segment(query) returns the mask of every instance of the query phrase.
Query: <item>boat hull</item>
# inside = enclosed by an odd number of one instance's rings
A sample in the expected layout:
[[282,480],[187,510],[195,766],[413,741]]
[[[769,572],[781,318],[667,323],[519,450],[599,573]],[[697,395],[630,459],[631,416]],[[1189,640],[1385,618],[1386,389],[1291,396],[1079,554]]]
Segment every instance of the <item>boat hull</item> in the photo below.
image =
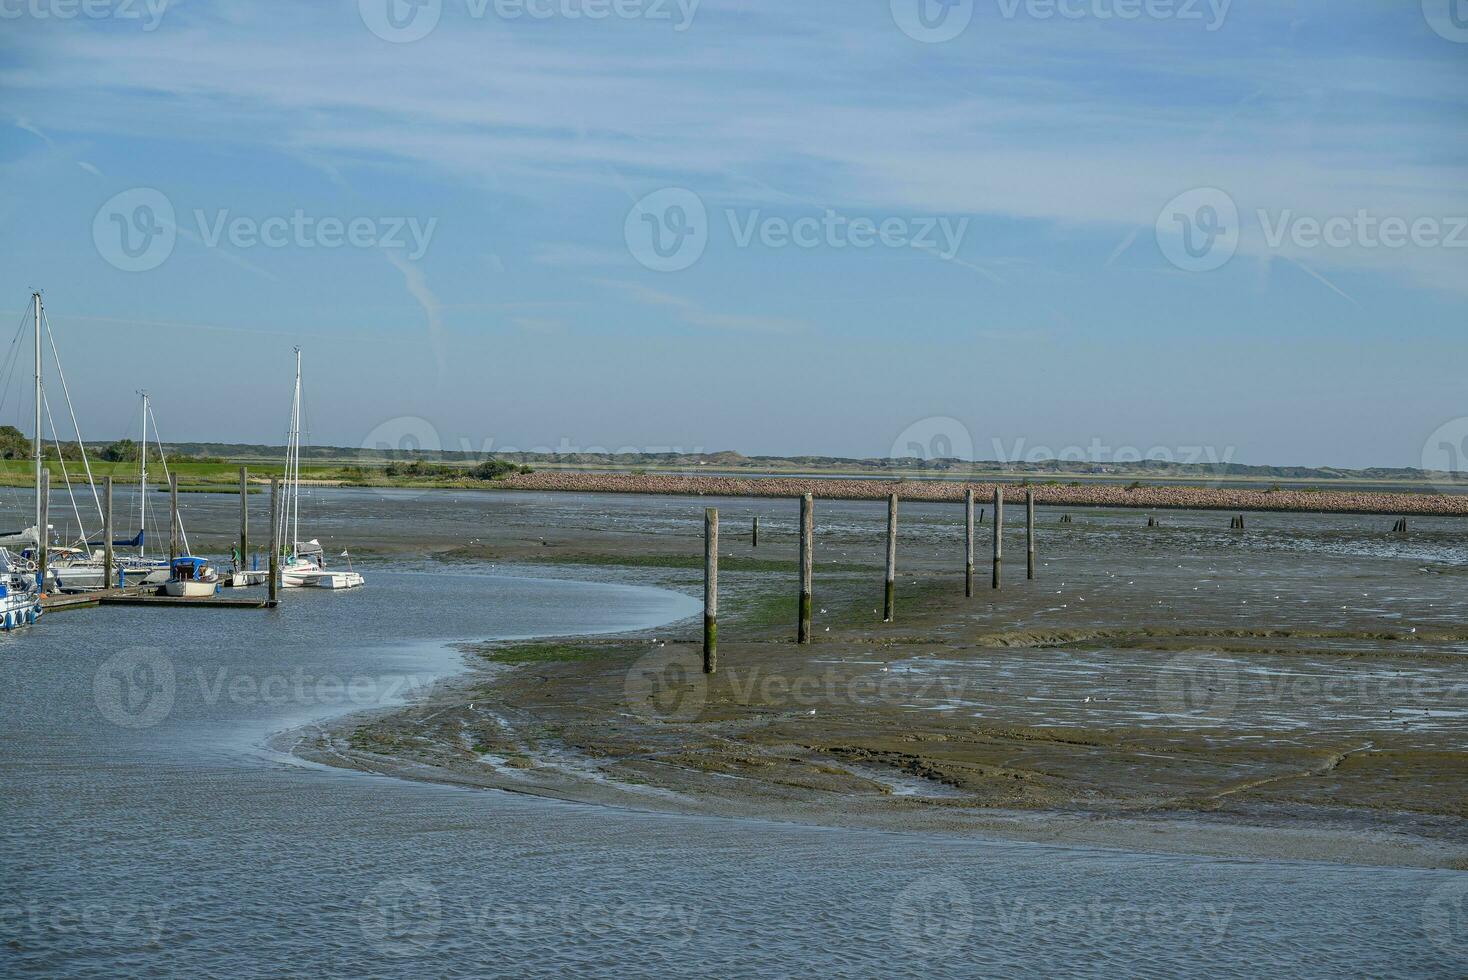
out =
[[215,595],[218,591],[220,584],[216,581],[207,582],[170,580],[163,585],[161,591],[163,595],[174,597],[205,598]]

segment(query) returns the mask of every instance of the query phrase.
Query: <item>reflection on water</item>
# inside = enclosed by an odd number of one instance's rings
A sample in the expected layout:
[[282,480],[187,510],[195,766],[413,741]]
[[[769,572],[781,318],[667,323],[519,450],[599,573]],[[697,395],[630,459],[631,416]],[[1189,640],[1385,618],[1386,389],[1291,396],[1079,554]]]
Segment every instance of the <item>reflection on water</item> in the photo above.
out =
[[[0,727],[0,968],[74,975],[175,972],[227,975],[718,975],[1059,975],[1202,971],[1217,975],[1447,973],[1462,951],[1463,875],[1409,870],[1231,862],[633,813],[446,788],[303,765],[262,748],[268,734],[333,714],[398,701],[457,666],[447,641],[652,627],[697,612],[692,599],[657,590],[505,578],[475,568],[411,572],[372,567],[367,591],[293,594],[276,613],[115,608],[60,614],[0,645],[4,706]],[[524,520],[522,499],[449,494],[420,500],[413,516],[434,533],[472,538],[476,522]],[[391,522],[396,505],[379,494],[338,494],[339,511]],[[629,522],[684,521],[674,509],[638,508],[616,516]],[[556,522],[593,520],[592,500],[570,499]]]

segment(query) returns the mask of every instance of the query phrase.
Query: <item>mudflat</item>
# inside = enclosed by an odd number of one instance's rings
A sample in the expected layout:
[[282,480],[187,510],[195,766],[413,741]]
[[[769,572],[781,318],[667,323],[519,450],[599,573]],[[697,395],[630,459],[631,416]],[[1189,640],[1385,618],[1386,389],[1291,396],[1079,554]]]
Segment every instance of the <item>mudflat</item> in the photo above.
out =
[[[348,718],[291,740],[297,752],[337,765],[413,778],[634,808],[1233,856],[1468,868],[1468,604],[1463,591],[1464,519],[1424,519],[1399,536],[1377,517],[1262,515],[1241,532],[1212,512],[1178,512],[1151,528],[1143,511],[1037,508],[1037,578],[1026,579],[1024,510],[1007,511],[1001,589],[990,588],[992,513],[979,528],[975,596],[964,597],[962,507],[908,502],[900,507],[896,614],[882,621],[885,508],[873,503],[818,501],[813,643],[797,646],[796,502],[790,500],[541,494],[488,495],[470,541],[426,541],[435,562],[492,565],[505,572],[654,584],[701,596],[703,507],[722,509],[719,672],[705,676],[696,618],[642,635],[463,645],[467,672],[402,710]],[[405,546],[358,533],[358,546],[384,555]],[[758,549],[748,534],[752,516],[762,517]]]

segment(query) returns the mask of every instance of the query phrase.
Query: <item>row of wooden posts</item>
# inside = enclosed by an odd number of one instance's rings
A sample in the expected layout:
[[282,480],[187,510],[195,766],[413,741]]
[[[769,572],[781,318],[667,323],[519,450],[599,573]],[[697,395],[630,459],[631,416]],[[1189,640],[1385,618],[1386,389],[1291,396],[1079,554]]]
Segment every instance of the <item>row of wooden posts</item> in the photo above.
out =
[[[716,507],[705,510],[705,597],[704,620],[704,672],[711,674],[717,671],[719,515]],[[811,643],[814,518],[813,494],[805,494],[800,499],[799,534],[799,592],[797,644]],[[898,494],[891,494],[888,498],[884,603],[884,623],[895,618],[895,601],[898,511]],[[1004,496],[1002,488],[996,488],[994,498],[991,589],[999,590],[1002,583]],[[965,491],[965,596],[974,596],[975,547],[974,490]],[[1035,507],[1033,491],[1026,491],[1026,529],[1027,579],[1036,579]],[[751,528],[752,545],[757,548],[759,539],[759,519],[756,515]]]
[[[279,542],[277,534],[279,511],[279,478],[272,477],[270,493],[270,541],[268,571],[268,598],[271,604],[277,602]],[[103,479],[103,565],[108,586],[112,584],[114,564],[113,478],[109,475]],[[40,580],[44,584],[48,560],[48,537],[50,483],[49,470],[43,469],[41,473],[40,520],[37,563]],[[248,474],[246,466],[239,468],[240,517],[239,555],[242,564],[249,553]],[[170,563],[180,556],[180,529],[177,473],[169,473],[170,520],[170,538],[169,555]]]

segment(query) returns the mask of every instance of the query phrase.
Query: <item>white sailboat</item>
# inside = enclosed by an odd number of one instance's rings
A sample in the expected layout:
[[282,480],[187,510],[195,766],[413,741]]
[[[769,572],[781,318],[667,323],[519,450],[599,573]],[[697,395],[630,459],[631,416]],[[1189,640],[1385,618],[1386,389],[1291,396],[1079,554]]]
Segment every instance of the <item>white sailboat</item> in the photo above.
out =
[[278,540],[291,542],[291,549],[280,570],[280,583],[283,588],[302,588],[309,587],[342,590],[364,586],[365,579],[349,567],[345,572],[326,568],[324,550],[318,540],[301,541],[299,530],[300,455],[302,426],[301,350],[295,347],[296,367],[294,391],[288,434],[285,481],[285,505],[279,517]]

